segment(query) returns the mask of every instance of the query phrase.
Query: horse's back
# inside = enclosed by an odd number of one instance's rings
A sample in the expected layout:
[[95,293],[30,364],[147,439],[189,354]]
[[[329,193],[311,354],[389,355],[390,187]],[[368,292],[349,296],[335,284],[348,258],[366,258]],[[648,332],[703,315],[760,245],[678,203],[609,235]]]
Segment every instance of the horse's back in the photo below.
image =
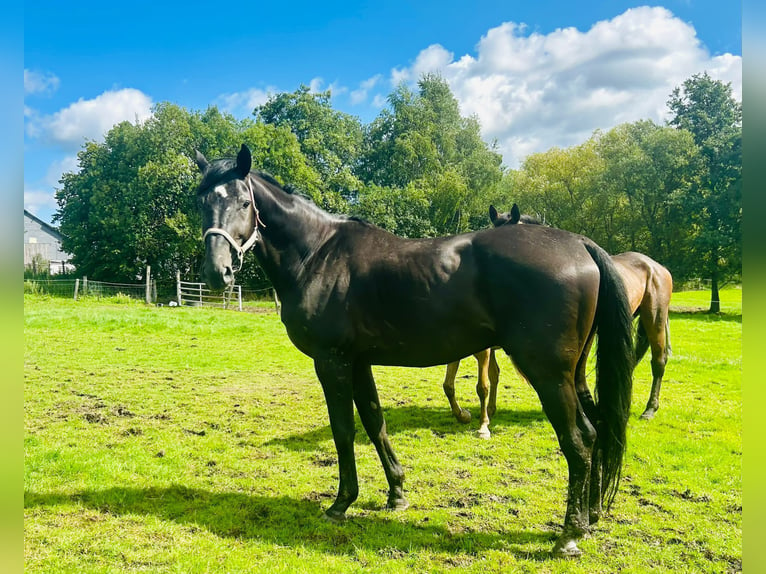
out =
[[504,226],[478,233],[474,241],[474,250],[479,266],[485,274],[480,284],[492,311],[497,316],[498,342],[516,360],[523,355],[533,355],[545,348],[553,352],[567,368],[575,363],[593,327],[599,289],[600,271],[585,246],[594,244],[585,237],[562,230],[539,226]]
[[638,252],[630,251],[611,256],[626,286],[632,310],[636,312],[642,304],[657,305],[667,307],[671,298],[673,281],[670,272],[662,265],[650,257]]

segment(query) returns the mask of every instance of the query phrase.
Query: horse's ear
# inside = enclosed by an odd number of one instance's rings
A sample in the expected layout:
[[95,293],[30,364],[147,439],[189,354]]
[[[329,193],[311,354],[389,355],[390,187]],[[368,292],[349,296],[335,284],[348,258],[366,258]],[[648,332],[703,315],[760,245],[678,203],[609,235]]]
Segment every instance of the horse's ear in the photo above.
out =
[[252,156],[248,147],[243,143],[237,156],[236,161],[236,168],[237,172],[241,178],[245,178],[250,172],[252,164]]
[[498,215],[498,213],[496,209],[493,205],[489,205],[489,215],[490,221],[494,224],[497,219]]
[[200,151],[195,149],[195,160],[197,165],[201,172],[203,172],[208,168],[209,163],[205,157]]
[[517,224],[519,221],[521,216],[520,211],[517,205],[517,204],[514,203],[511,210],[511,218],[509,223],[513,224]]

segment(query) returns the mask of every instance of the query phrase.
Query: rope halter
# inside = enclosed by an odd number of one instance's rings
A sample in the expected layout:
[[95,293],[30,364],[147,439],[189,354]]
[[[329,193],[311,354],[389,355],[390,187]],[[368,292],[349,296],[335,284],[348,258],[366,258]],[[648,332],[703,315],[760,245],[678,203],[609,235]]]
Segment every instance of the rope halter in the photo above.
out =
[[259,217],[259,212],[255,204],[252,184],[249,177],[246,177],[248,188],[250,203],[254,213],[254,225],[253,230],[250,236],[243,244],[239,245],[233,237],[225,230],[221,228],[212,227],[207,229],[203,235],[203,244],[209,235],[219,235],[226,239],[237,255],[238,259],[238,267],[231,269],[235,272],[239,271],[242,266],[245,253],[255,244],[260,237],[259,226],[266,227]]

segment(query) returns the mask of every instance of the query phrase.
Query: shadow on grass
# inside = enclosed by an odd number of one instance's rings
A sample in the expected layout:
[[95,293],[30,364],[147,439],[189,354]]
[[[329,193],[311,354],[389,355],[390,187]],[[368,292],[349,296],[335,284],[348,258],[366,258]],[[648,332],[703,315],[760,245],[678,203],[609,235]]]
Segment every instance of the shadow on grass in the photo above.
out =
[[669,312],[669,317],[672,322],[675,319],[681,319],[694,320],[707,323],[722,322],[731,322],[742,323],[742,312],[736,312],[709,313],[707,309],[674,307],[671,305]]
[[439,552],[477,554],[493,549],[517,553],[525,559],[546,560],[551,557],[549,550],[539,550],[541,543],[547,547],[555,540],[556,532],[521,531],[500,533],[474,532],[452,532],[444,527],[423,521],[419,524],[398,520],[386,511],[363,511],[363,515],[353,516],[340,526],[321,519],[322,509],[318,501],[280,496],[268,497],[229,492],[219,493],[177,485],[167,487],[134,488],[118,487],[67,494],[25,492],[25,508],[51,507],[60,505],[81,506],[100,512],[119,516],[130,515],[154,516],[183,525],[204,529],[222,538],[256,539],[287,547],[310,546],[324,553],[353,556],[359,547],[383,553],[393,550],[403,553],[421,549]]
[[[384,408],[384,415],[389,436],[395,436],[402,432],[423,429],[429,430],[438,436],[455,435],[475,432],[478,424],[478,405],[464,405],[474,411],[472,423],[464,425],[456,421],[444,399],[446,404],[442,407],[407,406]],[[317,444],[333,439],[329,423],[323,427],[285,437],[274,438],[265,444],[272,445],[277,444],[293,450],[307,450],[316,448]],[[491,421],[491,429],[516,426],[525,426],[547,420],[542,410],[510,409],[498,409]],[[369,441],[364,431],[356,432],[355,443],[368,443]]]

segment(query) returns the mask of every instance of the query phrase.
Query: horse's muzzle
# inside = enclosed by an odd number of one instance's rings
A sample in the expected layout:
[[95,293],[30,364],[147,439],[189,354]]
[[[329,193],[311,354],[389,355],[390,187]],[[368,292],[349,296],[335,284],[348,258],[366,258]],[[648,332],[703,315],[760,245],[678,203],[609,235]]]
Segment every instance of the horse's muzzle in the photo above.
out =
[[225,289],[233,284],[235,280],[235,273],[233,267],[233,261],[229,243],[222,236],[211,236],[207,238],[206,253],[200,271],[200,276],[209,289],[216,291],[220,291]]
[[235,276],[231,264],[217,264],[206,261],[203,262],[200,274],[203,282],[207,285],[209,289],[216,291],[221,291],[234,284]]

